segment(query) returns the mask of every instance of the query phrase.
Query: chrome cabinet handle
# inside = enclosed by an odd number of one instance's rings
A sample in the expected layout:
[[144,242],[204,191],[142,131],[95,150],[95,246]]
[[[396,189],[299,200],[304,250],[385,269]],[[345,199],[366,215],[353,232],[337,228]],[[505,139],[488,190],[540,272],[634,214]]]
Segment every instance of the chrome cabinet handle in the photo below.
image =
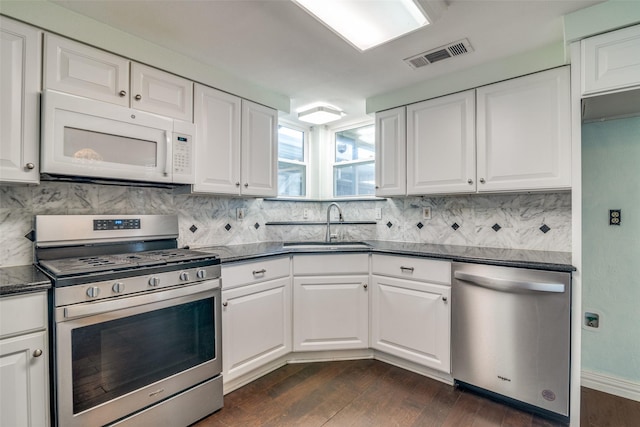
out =
[[254,276],[258,275],[262,275],[266,273],[266,269],[263,269],[259,270],[255,270],[252,272]]
[[412,272],[414,271],[414,267],[410,267],[402,266],[399,268],[403,271],[407,271]]
[[479,180],[481,184],[485,184],[486,182],[484,178],[480,178],[480,180]]
[[124,90],[122,90],[119,92],[119,96],[121,97],[125,97],[127,94],[128,93]]
[[33,353],[33,357],[37,358],[40,357],[43,353],[44,352],[40,349],[36,349]]
[[141,101],[142,97],[140,94],[136,94],[138,95],[135,95],[134,99],[139,101],[140,99]]
[[25,167],[30,170],[33,170],[35,168],[35,164],[30,162],[28,163],[26,163]]

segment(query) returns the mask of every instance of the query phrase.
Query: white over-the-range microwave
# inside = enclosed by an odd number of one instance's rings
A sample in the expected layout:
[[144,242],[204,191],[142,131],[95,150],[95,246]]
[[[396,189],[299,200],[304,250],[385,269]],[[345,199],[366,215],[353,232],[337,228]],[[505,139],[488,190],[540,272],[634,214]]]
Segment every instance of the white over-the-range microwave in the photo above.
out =
[[170,184],[190,184],[195,182],[195,124],[98,101],[48,90],[42,96],[41,173],[57,176],[124,181],[135,181]]

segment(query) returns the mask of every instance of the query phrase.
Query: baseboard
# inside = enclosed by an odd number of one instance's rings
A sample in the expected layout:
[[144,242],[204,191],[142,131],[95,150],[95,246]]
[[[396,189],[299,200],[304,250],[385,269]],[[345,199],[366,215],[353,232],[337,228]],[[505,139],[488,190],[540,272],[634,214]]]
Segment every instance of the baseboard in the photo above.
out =
[[582,370],[581,377],[581,385],[585,387],[600,391],[621,397],[633,400],[640,402],[640,383],[631,381],[601,373],[590,371]]

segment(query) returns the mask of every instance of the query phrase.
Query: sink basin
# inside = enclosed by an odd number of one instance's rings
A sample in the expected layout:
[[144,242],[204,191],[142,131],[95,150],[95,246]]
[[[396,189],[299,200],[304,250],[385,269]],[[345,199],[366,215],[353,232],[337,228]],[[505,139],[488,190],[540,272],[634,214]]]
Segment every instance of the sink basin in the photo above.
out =
[[294,249],[319,250],[328,250],[361,249],[368,249],[372,246],[367,243],[363,242],[350,242],[344,241],[342,242],[287,242],[283,243],[283,248]]

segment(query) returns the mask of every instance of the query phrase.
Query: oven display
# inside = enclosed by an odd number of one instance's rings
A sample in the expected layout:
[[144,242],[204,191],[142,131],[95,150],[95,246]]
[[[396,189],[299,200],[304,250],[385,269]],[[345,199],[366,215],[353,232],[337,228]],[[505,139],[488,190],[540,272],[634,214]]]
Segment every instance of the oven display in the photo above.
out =
[[101,219],[93,221],[93,230],[96,231],[109,230],[140,229],[140,219],[139,218],[135,219]]

